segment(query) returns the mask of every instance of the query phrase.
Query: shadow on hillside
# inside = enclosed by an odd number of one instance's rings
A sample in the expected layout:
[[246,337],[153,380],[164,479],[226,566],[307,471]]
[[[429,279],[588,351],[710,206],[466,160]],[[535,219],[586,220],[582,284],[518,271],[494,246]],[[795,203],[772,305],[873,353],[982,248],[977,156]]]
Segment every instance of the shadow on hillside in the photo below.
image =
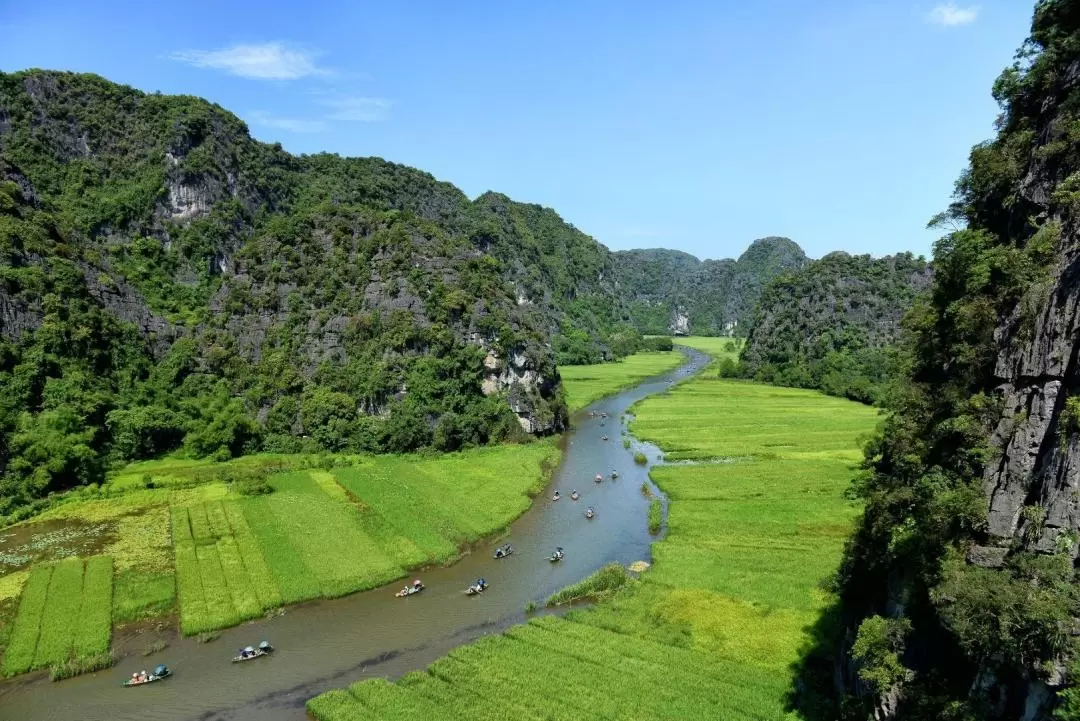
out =
[[843,635],[840,599],[834,599],[807,630],[808,638],[800,650],[798,659],[791,666],[793,682],[785,700],[786,711],[797,711],[806,721],[834,721],[841,716],[837,703],[837,692],[835,686],[838,665],[837,660]]

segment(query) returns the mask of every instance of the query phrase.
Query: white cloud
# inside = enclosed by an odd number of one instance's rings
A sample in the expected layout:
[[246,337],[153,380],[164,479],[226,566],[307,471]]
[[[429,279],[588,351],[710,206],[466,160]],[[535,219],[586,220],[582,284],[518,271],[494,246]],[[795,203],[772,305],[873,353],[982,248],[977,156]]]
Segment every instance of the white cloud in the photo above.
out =
[[251,121],[258,125],[298,133],[317,133],[325,131],[327,127],[325,121],[277,116],[263,111],[255,111],[250,114]]
[[331,109],[328,118],[336,120],[368,122],[380,121],[387,118],[393,101],[382,98],[336,95],[327,95],[319,98],[316,102]]
[[172,59],[199,67],[213,68],[246,78],[292,80],[314,75],[327,75],[330,71],[317,66],[314,53],[289,46],[279,41],[260,44],[237,45],[216,50],[181,50],[170,54]]
[[935,6],[927,16],[928,21],[934,24],[950,27],[968,24],[976,20],[979,10],[978,6],[961,7],[951,2]]

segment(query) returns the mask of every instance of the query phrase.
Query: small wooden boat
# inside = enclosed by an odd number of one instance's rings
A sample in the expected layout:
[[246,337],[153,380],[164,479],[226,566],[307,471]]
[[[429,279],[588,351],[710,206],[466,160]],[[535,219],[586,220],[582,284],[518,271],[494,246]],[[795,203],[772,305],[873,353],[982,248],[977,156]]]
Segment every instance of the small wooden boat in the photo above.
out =
[[579,499],[580,498],[579,493],[575,490],[571,492],[571,499],[575,501]]
[[552,501],[558,501],[561,499],[561,495],[557,490],[552,497]]
[[273,648],[267,641],[262,641],[258,648],[248,646],[241,650],[238,656],[232,658],[233,663],[248,661],[268,655],[273,652]]
[[606,441],[608,440],[608,436],[607,435],[603,435],[605,436],[602,436],[602,441]]
[[134,676],[121,685],[126,687],[139,686],[159,681],[172,675],[172,671],[164,665],[159,665],[154,669],[153,673],[147,675],[145,679],[139,679]]
[[465,592],[468,596],[476,595],[485,591],[488,585],[484,579],[479,579],[478,581],[467,588]]
[[549,557],[549,561],[553,563],[561,561],[564,556],[564,550],[560,547]]
[[588,520],[593,518],[595,514],[592,508],[590,506],[585,512],[585,516]]
[[407,586],[395,594],[396,597],[406,597],[417,594],[424,589],[424,586],[418,579],[414,581],[413,586]]
[[513,547],[508,543],[495,550],[494,558],[497,559],[505,558],[513,553]]

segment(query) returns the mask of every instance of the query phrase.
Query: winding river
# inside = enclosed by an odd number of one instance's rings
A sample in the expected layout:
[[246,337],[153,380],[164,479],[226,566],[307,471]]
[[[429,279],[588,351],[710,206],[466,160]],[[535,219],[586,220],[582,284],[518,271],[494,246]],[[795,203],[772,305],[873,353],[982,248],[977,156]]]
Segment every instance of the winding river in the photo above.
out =
[[[393,677],[424,667],[453,648],[527,619],[524,606],[582,578],[607,563],[650,559],[651,538],[647,531],[647,500],[641,492],[642,483],[649,483],[648,467],[634,464],[633,450],[644,449],[651,463],[658,457],[657,449],[635,441],[628,450],[621,443],[626,431],[624,412],[636,402],[703,368],[708,356],[685,348],[689,360],[682,367],[591,405],[574,416],[573,430],[564,435],[564,455],[548,488],[511,527],[508,536],[482,543],[454,565],[415,572],[428,588],[413,599],[396,599],[393,594],[404,582],[343,598],[290,607],[283,616],[249,623],[222,632],[219,640],[201,645],[193,639],[173,638],[166,650],[144,659],[139,654],[145,641],[138,636],[119,636],[114,643],[123,656],[115,668],[57,683],[37,675],[0,684],[0,719],[27,721],[257,721],[299,721],[306,718],[305,702],[314,695],[366,678]],[[173,678],[141,688],[124,689],[119,686],[132,672],[164,662],[174,670]],[[236,648],[268,639],[279,651],[268,658],[242,664],[228,663]],[[481,595],[467,598],[462,591],[478,577],[486,578],[491,587]],[[516,551],[508,559],[494,560],[493,549],[509,540]],[[546,558],[559,545],[567,551],[563,562],[551,565]],[[586,521],[583,513],[589,504],[595,508],[596,518]],[[576,503],[568,497],[572,487],[583,495]],[[549,499],[556,488],[564,495],[558,503]],[[592,482],[596,473],[606,474],[602,484]],[[590,411],[607,412],[607,419],[590,415]],[[618,480],[610,480],[611,469],[618,469]]]

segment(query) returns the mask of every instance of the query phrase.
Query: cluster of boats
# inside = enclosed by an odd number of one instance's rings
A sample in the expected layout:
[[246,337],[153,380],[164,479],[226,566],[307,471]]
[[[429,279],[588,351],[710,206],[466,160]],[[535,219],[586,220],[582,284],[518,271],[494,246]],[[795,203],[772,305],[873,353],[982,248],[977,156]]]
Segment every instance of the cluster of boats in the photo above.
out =
[[[122,685],[126,687],[139,686],[159,681],[171,676],[173,672],[164,664],[159,664],[150,674],[145,671],[133,673],[131,678],[126,680]],[[239,650],[237,655],[230,660],[234,663],[248,661],[271,654],[274,649],[265,639],[256,647],[248,646]]]
[[[585,512],[585,518],[592,519],[595,515],[595,511],[593,507],[589,506]],[[580,499],[580,495],[576,489],[572,489],[570,495],[571,500],[576,501]],[[551,498],[554,503],[562,499],[560,491],[556,490]],[[604,475],[597,473],[593,480],[597,483],[602,483],[604,479]],[[610,476],[613,480],[618,478],[618,472],[612,469]]]
[[[160,664],[151,672],[133,673],[131,678],[124,682],[125,687],[143,685],[156,682],[169,677],[173,672],[165,664]],[[239,650],[238,655],[230,659],[234,663],[249,661],[272,654],[274,648],[266,641],[262,641],[258,647],[248,646]],[[426,588],[420,579],[416,579],[410,584],[395,593],[396,597],[403,598],[418,594]],[[466,588],[465,594],[471,596],[484,592],[489,586],[485,579],[481,578]],[[513,554],[514,550],[509,542],[495,549],[493,556],[496,559],[503,559]],[[557,563],[566,556],[563,547],[558,547],[547,559],[552,563]],[[590,506],[585,509],[585,518],[593,519],[596,511]],[[580,499],[580,495],[576,489],[572,489],[570,495],[571,500],[576,501]],[[601,426],[605,422],[608,414],[595,412],[590,415],[602,417]],[[561,501],[561,494],[557,489],[552,497],[552,501]],[[595,483],[603,483],[604,475],[598,473],[594,478]],[[612,480],[618,479],[618,472],[612,469],[610,476]],[[605,434],[601,440],[609,440]]]

